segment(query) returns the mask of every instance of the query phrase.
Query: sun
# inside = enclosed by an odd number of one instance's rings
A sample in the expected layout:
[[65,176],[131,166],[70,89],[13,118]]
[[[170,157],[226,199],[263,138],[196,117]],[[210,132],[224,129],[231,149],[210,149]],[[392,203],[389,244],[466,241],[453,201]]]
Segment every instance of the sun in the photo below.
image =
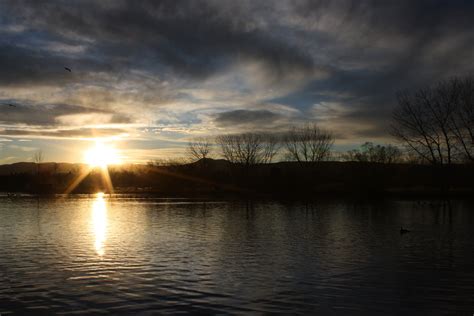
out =
[[100,167],[104,168],[110,165],[114,165],[122,163],[118,150],[111,146],[101,141],[96,141],[95,146],[88,149],[84,154],[84,161],[91,167]]

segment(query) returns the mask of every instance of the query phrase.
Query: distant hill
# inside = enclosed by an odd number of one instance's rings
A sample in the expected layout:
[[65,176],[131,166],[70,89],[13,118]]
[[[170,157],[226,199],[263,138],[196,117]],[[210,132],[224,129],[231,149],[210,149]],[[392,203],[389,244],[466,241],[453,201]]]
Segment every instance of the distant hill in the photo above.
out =
[[[0,175],[7,175],[25,173],[29,174],[33,174],[37,172],[38,168],[38,164],[31,162],[19,162],[19,163],[0,165]],[[81,169],[85,167],[85,164],[73,163],[53,163],[48,162],[39,164],[39,169],[43,172],[47,172],[64,173],[73,172]]]
[[[0,175],[25,174],[35,174],[38,172],[38,168],[41,173],[74,173],[82,170],[89,167],[85,164],[81,163],[60,163],[50,162],[42,163],[38,164],[33,162],[19,162],[17,163],[0,165]],[[122,171],[124,170],[136,172],[147,168],[147,165],[141,165],[125,164],[118,166],[112,166],[108,169]]]
[[219,159],[203,158],[199,160],[188,165],[200,168],[208,168],[213,171],[221,171],[226,170],[233,164],[228,161],[224,159]]

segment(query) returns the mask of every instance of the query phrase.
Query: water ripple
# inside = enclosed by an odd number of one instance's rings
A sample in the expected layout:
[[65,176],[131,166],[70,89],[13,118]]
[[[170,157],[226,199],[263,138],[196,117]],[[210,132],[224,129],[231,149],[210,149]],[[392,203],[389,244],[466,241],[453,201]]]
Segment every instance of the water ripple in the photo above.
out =
[[[14,200],[0,197],[0,314],[14,313],[23,314],[84,314],[107,313],[111,314],[202,313],[239,314],[243,313],[350,314],[400,314],[404,313],[441,314],[472,313],[474,309],[473,233],[474,205],[466,201],[429,203],[406,201],[388,201],[368,203],[354,203],[338,201],[317,203],[233,202],[160,199],[91,197],[87,196],[39,200],[26,196]],[[409,227],[412,233],[401,236],[398,231],[400,226]]]

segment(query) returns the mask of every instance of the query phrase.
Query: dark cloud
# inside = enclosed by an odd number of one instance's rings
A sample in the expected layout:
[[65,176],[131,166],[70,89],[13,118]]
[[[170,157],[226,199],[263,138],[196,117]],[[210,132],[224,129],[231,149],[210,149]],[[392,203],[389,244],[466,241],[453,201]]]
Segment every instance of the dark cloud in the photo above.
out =
[[236,110],[234,111],[224,112],[216,115],[215,121],[218,126],[227,127],[233,127],[237,125],[253,125],[263,127],[265,127],[261,125],[271,124],[277,120],[282,117],[281,115],[267,110]]
[[[471,74],[474,70],[473,56],[474,50],[474,1],[422,1],[399,0],[379,1],[372,0],[360,1],[295,1],[295,12],[304,22],[312,21],[325,30],[327,37],[324,56],[331,67],[330,75],[323,80],[310,81],[303,89],[294,92],[286,98],[308,105],[323,101],[331,94],[331,99],[345,102],[347,106],[355,108],[362,107],[364,111],[369,107],[375,114],[381,111],[387,114],[394,103],[396,90],[415,89],[455,75],[461,76]],[[325,27],[321,26],[326,20],[330,20]]]
[[[474,50],[474,2],[461,0],[447,1],[421,1],[399,0],[382,1],[369,0],[365,1],[342,1],[337,3],[325,1],[303,1],[298,3],[296,11],[309,19],[331,15],[337,20],[331,33],[333,41],[331,50],[334,63],[333,73],[326,86],[330,89],[343,90],[365,95],[389,94],[395,89],[429,84],[446,76],[461,75],[472,72],[474,68],[471,61]],[[343,50],[335,43],[342,34],[349,34],[351,38],[343,38],[348,42]]]
[[12,137],[16,136],[33,137],[62,138],[97,138],[104,137],[117,136],[124,133],[128,132],[122,129],[110,128],[79,128],[77,129],[66,129],[50,130],[28,129],[0,129],[0,136]]
[[31,50],[3,43],[0,42],[0,69],[2,69],[0,77],[0,85],[5,86],[14,85],[20,82],[26,84],[35,83],[40,82],[44,84],[61,81],[62,82],[66,82],[70,80],[70,77],[65,76],[63,65],[64,63],[59,62],[54,68],[52,61],[48,58],[40,54],[35,53]]
[[[2,70],[0,74],[0,86],[15,86],[19,85],[28,86],[62,86],[92,79],[90,75],[94,72],[109,71],[111,68],[102,61],[95,61],[91,56],[76,56],[68,57],[53,51],[47,50],[42,50],[41,47],[31,46],[27,39],[23,38],[24,43],[19,42],[26,46],[24,48],[11,43],[16,39],[10,39],[10,41],[0,40],[0,69]],[[65,71],[64,67],[72,68],[72,72]],[[56,44],[51,44],[52,47]]]
[[[129,117],[124,115],[103,110],[67,104],[25,104],[10,100],[0,100],[0,124],[16,124],[48,126],[54,126],[61,125],[60,118],[64,116],[86,114],[106,114],[108,121],[102,123],[130,123],[131,121]],[[83,123],[87,124],[87,120]]]
[[[222,2],[204,1],[130,1],[102,2],[82,1],[78,2],[50,1],[45,2],[27,1],[3,2],[3,11],[15,17],[14,22],[18,22],[30,29],[45,32],[55,39],[60,38],[71,42],[71,39],[88,46],[88,57],[100,60],[100,64],[110,62],[119,71],[124,68],[138,68],[156,71],[172,70],[178,75],[185,75],[193,77],[205,77],[226,67],[231,63],[241,59],[250,59],[266,65],[270,73],[276,76],[283,76],[288,72],[300,71],[307,72],[312,69],[312,58],[304,52],[290,45],[283,39],[273,35],[271,30],[265,30],[259,26],[258,8],[247,8]],[[22,54],[26,59],[30,57],[27,52]],[[27,71],[18,66],[20,70]],[[23,58],[18,57],[18,62]]]

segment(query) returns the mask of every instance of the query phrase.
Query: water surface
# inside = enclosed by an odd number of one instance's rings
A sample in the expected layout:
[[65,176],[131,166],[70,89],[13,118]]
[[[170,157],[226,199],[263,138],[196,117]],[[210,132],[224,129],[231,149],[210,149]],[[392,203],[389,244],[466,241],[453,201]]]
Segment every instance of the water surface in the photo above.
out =
[[[392,200],[372,202],[328,201],[305,203],[194,201],[184,199],[112,198],[98,196],[38,199],[32,197],[0,198],[0,314],[80,313],[145,314],[187,312],[214,313],[257,313],[392,314],[412,313],[433,314],[474,313],[474,235],[474,207],[470,201],[414,201]],[[400,236],[400,225],[412,231]]]

